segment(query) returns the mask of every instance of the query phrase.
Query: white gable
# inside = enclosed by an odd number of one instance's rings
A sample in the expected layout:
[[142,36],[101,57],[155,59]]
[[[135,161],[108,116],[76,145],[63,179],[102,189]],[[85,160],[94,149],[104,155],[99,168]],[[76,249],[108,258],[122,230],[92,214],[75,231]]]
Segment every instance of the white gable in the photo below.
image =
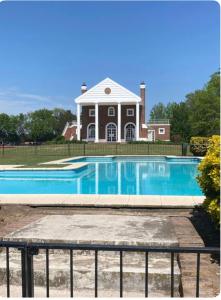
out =
[[[109,78],[106,78],[83,94],[76,98],[74,102],[82,104],[91,103],[101,103],[105,104],[106,103],[133,103],[140,102],[141,98],[135,94],[119,84]],[[109,94],[105,93],[105,88],[109,88],[111,91]]]

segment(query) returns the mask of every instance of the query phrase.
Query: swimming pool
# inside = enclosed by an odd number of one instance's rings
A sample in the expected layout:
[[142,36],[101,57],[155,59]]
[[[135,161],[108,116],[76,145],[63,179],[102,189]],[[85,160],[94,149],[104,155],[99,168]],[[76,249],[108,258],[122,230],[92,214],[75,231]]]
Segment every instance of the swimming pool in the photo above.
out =
[[158,156],[154,157],[140,156],[121,156],[117,157],[84,157],[65,161],[72,163],[86,162],[88,164],[74,170],[57,169],[59,170],[22,170],[0,171],[0,194],[102,194],[135,195],[166,195],[201,196],[202,194],[195,178],[197,174],[197,167],[199,160],[195,158],[186,158],[166,157]]

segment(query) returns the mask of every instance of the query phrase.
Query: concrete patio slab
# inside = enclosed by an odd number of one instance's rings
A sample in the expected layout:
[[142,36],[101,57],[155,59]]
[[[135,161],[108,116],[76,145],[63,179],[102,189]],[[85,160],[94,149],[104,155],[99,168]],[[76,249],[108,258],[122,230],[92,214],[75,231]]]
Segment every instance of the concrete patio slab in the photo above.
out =
[[38,220],[4,237],[4,240],[34,242],[40,242],[44,241],[68,243],[110,244],[145,245],[152,245],[177,246],[178,244],[174,229],[169,219],[165,217],[129,216],[109,215],[91,215],[49,215]]
[[[103,214],[103,215],[80,214],[78,215],[49,215],[31,223],[5,236],[3,240],[44,243],[46,242],[57,243],[127,245],[160,246],[170,247],[179,245],[175,233],[174,228],[169,218],[163,217],[112,215]],[[150,294],[156,293],[159,297],[162,291],[169,294],[171,282],[171,257],[164,253],[149,253],[148,260],[148,282]],[[141,292],[144,296],[145,278],[145,257],[144,253],[132,252],[123,252],[123,270],[124,290],[130,292]],[[98,277],[99,287],[99,291],[119,291],[120,274],[119,267],[119,251],[99,251],[98,255],[99,267]],[[94,251],[82,251],[74,250],[73,256],[74,290],[85,292],[88,288],[89,292],[94,290]],[[49,250],[50,270],[49,281],[50,279],[50,287],[65,290],[70,286],[70,252],[66,250],[53,250]],[[34,256],[34,268],[35,286],[45,286],[45,250],[40,250],[39,254]],[[21,286],[21,277],[20,272],[21,256],[20,252],[14,249],[10,249],[10,257],[13,252],[13,259],[10,260],[10,282],[16,286]],[[174,263],[174,287],[175,295],[180,295],[178,294],[180,283],[180,271],[176,260]],[[6,285],[4,273],[6,272],[5,258],[5,254],[0,253],[0,285]]]

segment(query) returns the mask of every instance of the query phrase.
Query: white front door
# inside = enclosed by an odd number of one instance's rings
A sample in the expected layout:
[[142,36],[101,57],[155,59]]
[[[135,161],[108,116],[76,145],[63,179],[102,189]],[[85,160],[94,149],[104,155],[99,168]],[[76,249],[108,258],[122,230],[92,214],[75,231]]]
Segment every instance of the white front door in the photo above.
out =
[[150,141],[155,141],[155,131],[153,130],[148,130],[148,135],[147,140]]

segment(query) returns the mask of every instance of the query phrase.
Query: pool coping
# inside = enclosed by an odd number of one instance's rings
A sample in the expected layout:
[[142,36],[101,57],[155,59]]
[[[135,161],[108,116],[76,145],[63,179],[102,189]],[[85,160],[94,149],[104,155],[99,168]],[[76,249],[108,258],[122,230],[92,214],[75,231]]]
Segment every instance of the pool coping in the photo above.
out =
[[0,205],[18,205],[41,206],[71,206],[92,207],[129,208],[192,208],[198,206],[202,204],[205,198],[204,196],[177,196],[147,195],[114,195],[76,194],[0,194]]
[[0,171],[28,171],[26,170],[33,171],[41,171],[45,170],[49,171],[60,170],[74,170],[82,168],[88,165],[90,163],[86,162],[78,162],[74,163],[71,163],[67,166],[57,168],[55,167],[49,167],[51,168],[43,167],[33,168],[29,167],[25,168],[17,168],[25,165],[0,165]]
[[84,158],[89,158],[96,157],[94,158],[101,157],[109,158],[120,157],[156,157],[175,158],[179,158],[186,159],[195,158],[201,160],[203,159],[203,157],[193,156],[184,156],[166,155],[93,155],[91,156],[88,155],[84,156],[78,156],[61,159],[47,162],[41,163],[38,165],[56,164],[66,164],[68,163],[73,164],[71,163],[77,164],[73,162],[69,162],[71,159],[72,161]]

